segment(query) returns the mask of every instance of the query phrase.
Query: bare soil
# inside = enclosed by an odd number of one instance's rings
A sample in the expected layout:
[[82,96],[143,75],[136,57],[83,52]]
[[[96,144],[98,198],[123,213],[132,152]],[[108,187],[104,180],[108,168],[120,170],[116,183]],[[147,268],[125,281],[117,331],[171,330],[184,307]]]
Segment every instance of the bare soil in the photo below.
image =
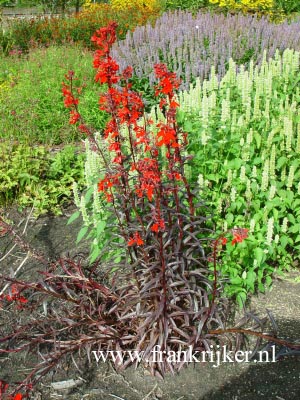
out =
[[[169,375],[162,380],[150,376],[146,368],[141,367],[137,369],[131,368],[122,373],[118,373],[107,363],[97,363],[94,359],[89,365],[87,360],[83,360],[84,367],[79,371],[72,367],[47,376],[35,390],[31,396],[32,400],[66,399],[71,400],[111,400],[115,399],[128,400],[247,400],[263,399],[268,400],[300,400],[300,357],[289,355],[276,362],[260,363],[224,363],[216,368],[210,363],[201,363],[190,365],[175,376]],[[292,341],[300,341],[300,270],[288,272],[285,277],[276,278],[270,291],[252,298],[249,307],[254,308],[264,315],[266,308],[272,311],[279,328],[279,337]],[[82,252],[87,253],[88,243],[83,242],[76,246],[76,236],[81,224],[80,219],[67,227],[66,222],[73,210],[69,209],[63,217],[46,216],[29,222],[26,232],[26,236],[31,245],[44,252],[51,257]],[[24,369],[25,364],[22,356],[0,357],[0,379],[13,382]],[[14,249],[11,254],[0,263],[1,272],[16,270],[25,255],[19,250]],[[50,383],[65,381],[71,379],[82,381],[74,389],[54,390]],[[30,259],[18,273],[18,278],[24,278],[35,273],[38,265]],[[12,210],[6,214],[22,231],[27,217]],[[0,259],[11,248],[11,244],[6,236],[0,239]]]

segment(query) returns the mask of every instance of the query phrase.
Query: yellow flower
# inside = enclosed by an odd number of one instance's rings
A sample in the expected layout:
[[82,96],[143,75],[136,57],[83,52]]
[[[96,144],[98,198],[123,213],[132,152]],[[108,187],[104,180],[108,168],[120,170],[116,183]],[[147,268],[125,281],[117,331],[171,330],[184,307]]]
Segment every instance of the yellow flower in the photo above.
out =
[[125,10],[134,8],[147,10],[151,12],[157,11],[160,7],[159,2],[158,0],[111,0],[110,4],[111,4],[112,9],[119,10]]
[[225,7],[231,9],[241,10],[245,12],[253,11],[251,12],[270,10],[274,7],[274,1],[272,0],[209,0],[211,4],[216,4],[220,6],[221,7]]

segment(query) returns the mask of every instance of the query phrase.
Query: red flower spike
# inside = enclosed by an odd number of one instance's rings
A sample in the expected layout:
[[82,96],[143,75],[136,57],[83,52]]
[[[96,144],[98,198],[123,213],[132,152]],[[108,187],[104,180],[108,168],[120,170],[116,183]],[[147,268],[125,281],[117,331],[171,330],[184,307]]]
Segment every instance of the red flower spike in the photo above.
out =
[[[159,80],[159,82],[157,86],[156,85],[155,95],[158,96],[161,94],[169,96],[169,100],[171,100],[172,99],[174,95],[173,90],[179,88],[180,82],[175,73],[169,72],[165,64],[158,64],[154,66],[155,75]],[[174,104],[172,104],[173,108]]]
[[160,129],[157,134],[157,138],[158,138],[157,142],[157,146],[159,146],[160,147],[164,145],[174,147],[172,148],[179,147],[179,145],[177,142],[177,135],[176,130],[171,127],[167,124],[163,124],[161,123],[157,125]]
[[94,35],[92,36],[91,41],[96,43],[96,45],[101,49],[97,51],[99,55],[100,53],[105,54],[109,51],[109,49],[116,40],[116,29],[118,26],[116,22],[110,22],[107,27],[100,28],[100,29],[96,31]]
[[[127,167],[138,172],[131,177],[134,184],[127,189],[134,188],[136,197],[140,198],[144,197],[143,201],[156,202],[154,219],[150,228],[153,232],[163,232],[165,228],[165,223],[161,216],[160,208],[158,200],[162,184],[166,178],[179,181],[185,179],[179,172],[182,161],[180,155],[180,148],[187,144],[186,136],[178,130],[176,119],[176,110],[179,105],[174,96],[174,91],[179,88],[180,82],[175,73],[169,72],[165,64],[159,64],[155,66],[155,74],[159,81],[155,92],[160,101],[160,107],[164,109],[167,123],[156,125],[156,135],[149,133],[147,127],[154,122],[145,120],[142,126],[139,122],[144,115],[144,104],[140,95],[131,90],[131,85],[128,81],[132,76],[133,71],[132,67],[128,67],[121,72],[119,66],[110,54],[111,47],[116,40],[117,23],[111,23],[106,27],[97,30],[91,39],[98,47],[94,54],[93,64],[96,69],[96,75],[95,80],[101,84],[106,83],[108,87],[106,92],[99,97],[99,108],[112,116],[104,130],[104,137],[108,142],[109,151],[114,153],[111,158],[115,169],[124,179],[126,186],[127,172]],[[119,189],[122,185],[120,177],[116,178],[110,172],[98,184],[98,191],[102,193],[108,202],[114,201],[114,188]],[[76,123],[80,118],[77,108],[78,99],[72,95],[72,82],[74,75],[69,73],[70,86],[63,85],[63,92],[66,107],[71,108],[70,123]],[[160,146],[166,146],[166,157],[168,161],[168,167],[167,171],[161,171],[159,163]],[[130,138],[130,151],[137,157],[128,156],[127,147],[122,128],[128,126]],[[128,246],[140,245],[144,243],[138,232],[128,239]],[[171,189],[166,188],[165,193],[168,197],[173,193]],[[84,132],[87,128],[80,124],[79,129]],[[193,210],[192,201],[190,197],[190,209]],[[126,163],[128,159],[133,159],[133,163]],[[119,82],[121,83],[117,88],[113,85]]]
[[117,83],[120,79],[121,78],[115,74],[119,71],[119,66],[113,59],[112,61],[111,57],[107,57],[107,59],[102,61],[99,66],[95,77],[95,81],[100,83],[101,84],[109,82],[110,83]]

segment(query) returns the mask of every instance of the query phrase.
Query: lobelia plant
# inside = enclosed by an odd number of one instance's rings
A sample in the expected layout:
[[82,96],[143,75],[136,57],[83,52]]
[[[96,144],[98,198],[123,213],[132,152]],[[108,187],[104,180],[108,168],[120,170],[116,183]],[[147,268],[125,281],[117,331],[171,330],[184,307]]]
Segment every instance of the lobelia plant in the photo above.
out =
[[[204,205],[200,202],[196,204],[194,194],[185,176],[184,166],[188,159],[183,153],[187,143],[187,135],[178,129],[175,117],[178,104],[175,99],[175,91],[180,83],[175,74],[168,71],[165,65],[155,65],[155,72],[159,81],[155,93],[160,99],[160,107],[166,111],[166,123],[160,123],[150,130],[152,122],[144,116],[144,105],[141,97],[130,89],[131,68],[126,68],[122,73],[118,73],[119,67],[110,55],[110,49],[116,38],[114,23],[107,28],[98,30],[92,39],[99,47],[95,54],[94,66],[97,70],[95,81],[107,85],[108,91],[99,98],[100,109],[108,112],[112,116],[104,131],[104,136],[107,148],[113,156],[108,161],[103,150],[85,125],[81,123],[79,128],[86,133],[102,159],[104,169],[102,176],[98,178],[98,195],[105,199],[110,216],[106,221],[110,231],[110,238],[101,250],[100,257],[107,252],[107,247],[116,248],[118,242],[123,251],[119,254],[120,262],[106,258],[104,267],[109,271],[117,271],[118,280],[114,275],[112,281],[117,285],[121,275],[124,283],[121,288],[116,287],[120,292],[120,302],[126,304],[129,298],[130,309],[123,312],[132,317],[132,303],[141,322],[139,330],[137,347],[145,349],[145,356],[149,356],[154,347],[160,343],[163,350],[167,350],[188,335],[190,344],[197,347],[203,326],[208,324],[212,316],[207,313],[210,305],[209,296],[211,283],[208,278],[209,272],[205,267],[205,258],[203,233],[208,232],[205,226]],[[72,90],[73,82],[73,73],[69,73],[70,86],[63,85],[66,106],[71,108],[71,124],[81,119],[78,109],[78,99],[74,97]],[[163,374],[168,368],[173,369],[172,363],[154,366]],[[195,311],[202,321],[201,327],[191,323]],[[180,326],[189,321],[186,334],[180,330]],[[101,241],[101,236],[95,239]]]
[[[186,179],[184,166],[190,160],[184,153],[188,136],[178,128],[175,116],[178,105],[174,95],[180,81],[163,64],[154,67],[159,81],[155,93],[160,99],[160,107],[165,109],[166,121],[155,126],[143,115],[144,105],[139,95],[131,91],[128,81],[131,74],[130,67],[120,73],[118,65],[110,55],[110,47],[116,39],[116,23],[111,23],[108,27],[98,30],[92,39],[100,47],[95,53],[94,66],[97,70],[96,81],[107,86],[107,92],[99,98],[100,107],[112,115],[105,128],[103,144],[83,122],[78,109],[79,101],[74,94],[74,73],[68,73],[69,84],[63,84],[64,103],[70,110],[70,124],[79,123],[80,130],[86,134],[91,145],[102,160],[103,172],[97,178],[97,197],[92,186],[94,201],[103,201],[107,210],[106,227],[111,234],[100,248],[99,261],[88,266],[78,257],[71,259],[48,260],[25,243],[17,231],[0,217],[0,235],[10,234],[17,243],[45,267],[38,282],[23,282],[15,278],[0,276],[1,281],[14,285],[9,295],[1,298],[12,307],[16,301],[19,311],[17,325],[10,314],[10,331],[2,332],[0,355],[29,350],[36,350],[42,358],[23,381],[16,384],[12,395],[19,396],[23,390],[26,396],[31,387],[69,355],[77,367],[83,348],[90,357],[91,350],[143,351],[143,360],[147,360],[151,373],[162,376],[169,371],[173,372],[183,367],[186,361],[176,359],[175,351],[193,350],[204,351],[218,345],[226,345],[237,350],[247,345],[246,336],[251,335],[256,338],[255,351],[263,340],[293,349],[289,354],[299,350],[299,346],[264,333],[269,318],[260,319],[250,312],[233,328],[226,328],[229,308],[226,301],[220,297],[221,287],[216,267],[219,254],[226,243],[226,237],[222,235],[214,241],[206,237],[210,232],[206,227],[207,216],[203,202],[196,203],[194,193]],[[214,267],[214,280],[209,279],[210,272],[204,250],[209,242],[213,248],[211,257]],[[247,230],[234,228],[232,244],[243,241],[247,236]],[[136,362],[129,357],[115,358],[115,367],[121,369]],[[157,346],[168,354],[162,360],[155,360],[152,351]],[[116,261],[113,256],[103,257],[110,247],[120,253]],[[270,314],[272,331],[276,332],[276,326]],[[104,143],[112,156],[109,161]],[[103,239],[102,235],[95,237],[96,241]],[[99,219],[100,231],[104,229]],[[8,388],[4,381],[4,391]]]

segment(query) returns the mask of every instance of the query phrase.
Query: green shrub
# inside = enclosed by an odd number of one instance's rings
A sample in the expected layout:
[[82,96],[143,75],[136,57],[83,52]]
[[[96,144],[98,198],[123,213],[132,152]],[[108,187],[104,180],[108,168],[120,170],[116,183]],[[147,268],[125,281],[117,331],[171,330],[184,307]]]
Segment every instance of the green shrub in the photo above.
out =
[[213,68],[209,80],[202,83],[198,79],[196,87],[179,95],[179,101],[182,107],[178,115],[178,120],[189,134],[190,140],[189,152],[195,154],[189,176],[193,181],[198,180],[202,188],[201,197],[205,197],[215,212],[217,229],[221,232],[236,226],[249,227],[249,239],[239,247],[239,259],[232,254],[236,250],[232,246],[223,258],[221,268],[222,276],[227,276],[231,279],[226,291],[230,295],[239,295],[239,300],[244,300],[248,291],[254,292],[257,288],[262,291],[272,280],[272,274],[276,266],[281,270],[290,266],[299,259],[300,241],[300,183],[300,124],[299,53],[287,49],[281,57],[277,51],[275,58],[267,62],[265,55],[261,67],[257,67],[251,62],[248,71],[242,66],[237,74],[235,63],[231,60],[225,76],[219,83]]

